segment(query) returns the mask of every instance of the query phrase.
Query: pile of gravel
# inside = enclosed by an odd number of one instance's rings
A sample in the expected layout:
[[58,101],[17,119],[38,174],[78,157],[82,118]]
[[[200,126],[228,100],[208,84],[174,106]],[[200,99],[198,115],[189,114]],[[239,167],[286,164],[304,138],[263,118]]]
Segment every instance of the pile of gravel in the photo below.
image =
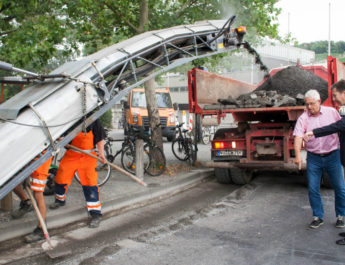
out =
[[251,93],[240,95],[236,100],[230,97],[226,99],[218,99],[218,102],[226,106],[226,108],[249,108],[270,107],[274,107],[295,106],[300,106],[304,104],[304,96],[301,94],[299,94],[295,97],[290,97],[292,96],[278,94],[277,91],[272,90],[268,91],[260,90],[262,91],[255,91]]
[[290,66],[278,72],[272,77],[268,78],[263,84],[258,87],[255,91],[265,90],[266,91],[270,91],[272,90],[277,91],[278,94],[292,96],[290,97],[295,97],[299,94],[305,94],[308,90],[313,89],[317,90],[320,94],[322,101],[326,100],[328,96],[328,83],[324,80],[318,76],[312,73],[297,66]]
[[311,89],[316,89],[320,94],[322,102],[328,98],[328,84],[326,81],[314,74],[297,66],[290,66],[278,72],[273,76],[268,78],[265,82],[250,93],[241,95],[236,100],[230,97],[225,99],[218,99],[218,102],[230,108],[272,107],[295,106],[304,105],[304,94]]

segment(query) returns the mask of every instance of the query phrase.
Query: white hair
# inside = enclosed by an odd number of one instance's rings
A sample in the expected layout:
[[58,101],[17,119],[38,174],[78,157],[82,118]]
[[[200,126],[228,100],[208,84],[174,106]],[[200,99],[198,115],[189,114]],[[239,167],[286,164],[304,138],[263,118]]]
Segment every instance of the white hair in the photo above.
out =
[[320,95],[318,91],[314,89],[310,89],[312,90],[308,90],[305,94],[305,98],[312,98],[316,100],[316,101],[320,100]]

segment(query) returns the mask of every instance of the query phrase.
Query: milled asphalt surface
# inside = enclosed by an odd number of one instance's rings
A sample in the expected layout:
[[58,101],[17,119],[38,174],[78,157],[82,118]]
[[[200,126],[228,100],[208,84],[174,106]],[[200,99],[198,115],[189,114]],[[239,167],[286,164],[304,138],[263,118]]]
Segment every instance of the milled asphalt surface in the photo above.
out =
[[[105,217],[113,215],[117,215],[125,211],[148,204],[160,199],[167,197],[196,185],[214,174],[212,169],[204,169],[192,168],[188,166],[187,162],[178,161],[173,155],[171,151],[171,143],[166,142],[164,145],[165,153],[169,169],[162,175],[158,177],[152,177],[145,175],[144,180],[148,185],[148,187],[143,187],[129,177],[113,169],[111,177],[107,183],[100,188],[100,194],[102,206],[102,213]],[[88,216],[85,205],[85,201],[81,185],[75,179],[68,190],[67,196],[66,205],[56,210],[50,210],[48,206],[54,202],[54,196],[45,196],[47,207],[47,221],[48,230],[53,231],[67,226],[77,222],[83,221],[87,222]],[[7,243],[12,240],[22,240],[23,236],[33,231],[38,222],[34,211],[28,213],[23,217],[16,220],[12,219],[10,212],[0,212],[0,245]],[[206,160],[210,158],[210,146],[203,145],[199,147],[203,155],[200,160]],[[19,198],[13,194],[13,201],[14,209],[19,208]],[[110,135],[114,138],[121,138],[121,132],[117,131],[112,131]],[[121,142],[116,142],[114,148],[115,150],[120,147]],[[114,163],[120,166],[120,157],[117,157]]]

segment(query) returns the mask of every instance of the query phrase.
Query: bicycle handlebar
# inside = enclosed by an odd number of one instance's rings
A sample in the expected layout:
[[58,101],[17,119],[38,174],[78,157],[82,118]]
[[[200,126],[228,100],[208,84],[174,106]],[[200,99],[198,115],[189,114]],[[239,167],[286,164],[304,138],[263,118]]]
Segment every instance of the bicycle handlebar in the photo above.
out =
[[184,123],[183,121],[181,124],[180,122],[180,124],[175,126],[175,130],[177,128],[181,128]]

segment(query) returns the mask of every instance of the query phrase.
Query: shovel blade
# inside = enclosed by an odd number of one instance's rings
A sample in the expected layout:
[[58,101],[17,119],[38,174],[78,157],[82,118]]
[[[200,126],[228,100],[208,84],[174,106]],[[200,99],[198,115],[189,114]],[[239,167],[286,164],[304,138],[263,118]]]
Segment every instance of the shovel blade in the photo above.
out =
[[42,244],[42,248],[50,258],[54,259],[60,257],[68,255],[72,253],[71,249],[61,244],[60,243],[59,245],[57,240],[50,240],[50,243],[46,241]]

